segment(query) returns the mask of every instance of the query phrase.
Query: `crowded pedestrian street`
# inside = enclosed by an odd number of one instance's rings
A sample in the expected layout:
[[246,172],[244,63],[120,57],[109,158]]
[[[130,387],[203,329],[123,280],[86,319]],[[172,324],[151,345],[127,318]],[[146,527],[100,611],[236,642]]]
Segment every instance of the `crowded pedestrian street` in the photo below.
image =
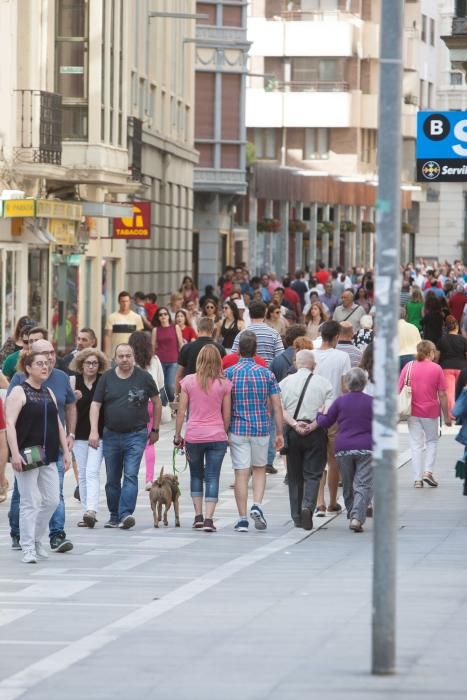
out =
[[[89,693],[93,699],[167,697],[177,700],[221,697],[225,700],[323,696],[337,700],[401,698],[464,698],[467,679],[465,656],[466,583],[465,542],[467,512],[458,480],[453,479],[453,467],[462,449],[453,439],[452,429],[445,428],[439,449],[439,490],[412,489],[407,434],[400,432],[398,483],[398,676],[374,679],[368,676],[372,541],[371,520],[364,535],[349,533],[345,514],[319,519],[311,534],[292,527],[281,457],[276,460],[279,473],[268,476],[264,507],[268,515],[268,530],[240,535],[232,530],[235,513],[230,459],[224,459],[215,535],[191,529],[192,514],[187,471],[180,473],[181,527],[176,529],[171,511],[168,528],[155,529],[142,477],[136,510],[137,526],[129,531],[103,529],[101,521],[91,530],[78,529],[79,504],[73,497],[73,475],[65,478],[65,498],[69,531],[76,547],[70,553],[51,555],[45,566],[23,567],[20,554],[9,549],[9,533],[2,510],[0,536],[0,700],[62,700],[77,700]],[[163,426],[158,461],[172,471],[172,427]],[[184,459],[178,458],[177,468],[184,469]]]

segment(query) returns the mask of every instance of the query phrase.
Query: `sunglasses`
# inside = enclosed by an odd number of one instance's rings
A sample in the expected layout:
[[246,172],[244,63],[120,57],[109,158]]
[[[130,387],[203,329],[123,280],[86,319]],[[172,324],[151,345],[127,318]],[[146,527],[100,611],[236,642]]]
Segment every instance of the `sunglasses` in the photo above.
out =
[[215,309],[215,306],[209,305],[205,307],[207,311],[208,310],[211,309]]
[[163,316],[168,316],[168,313],[164,312],[162,312],[158,314],[158,316],[159,318]]
[[99,362],[97,361],[84,361],[84,365],[89,367],[98,366]]

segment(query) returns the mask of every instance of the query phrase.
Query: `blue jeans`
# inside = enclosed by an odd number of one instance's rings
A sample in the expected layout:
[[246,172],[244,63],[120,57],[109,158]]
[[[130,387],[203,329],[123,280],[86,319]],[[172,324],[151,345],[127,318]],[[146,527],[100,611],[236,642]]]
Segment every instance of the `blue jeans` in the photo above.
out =
[[132,514],[135,510],[138,492],[138,475],[141,461],[148,439],[148,433],[147,428],[132,432],[120,433],[104,428],[103,437],[103,451],[106,468],[107,480],[105,488],[108,508],[110,513],[110,519],[115,522],[119,522],[128,515]]
[[222,463],[227,449],[228,441],[215,441],[207,443],[186,443],[186,453],[190,469],[190,488],[192,497],[203,497],[203,481],[205,485],[205,502],[218,502],[219,481]]
[[[63,496],[64,468],[61,449],[56,463],[59,475],[60,495],[60,502],[57,508],[49,522],[49,537],[51,538],[57,535],[67,537],[64,529],[65,521],[65,506]],[[10,509],[8,514],[10,527],[10,536],[20,535],[19,522],[20,496],[16,479],[15,477],[14,487],[10,505]]]
[[162,362],[161,365],[163,370],[164,378],[164,383],[166,391],[169,401],[174,401],[175,385],[175,379],[177,368],[177,363],[170,363]]

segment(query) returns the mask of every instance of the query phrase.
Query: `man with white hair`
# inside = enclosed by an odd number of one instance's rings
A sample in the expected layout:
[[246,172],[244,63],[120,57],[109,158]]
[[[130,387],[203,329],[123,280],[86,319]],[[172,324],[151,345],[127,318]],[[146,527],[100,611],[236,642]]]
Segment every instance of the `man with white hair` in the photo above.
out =
[[327,438],[324,430],[310,431],[310,425],[314,420],[319,410],[330,406],[334,397],[331,383],[325,377],[314,374],[315,362],[313,350],[300,350],[296,356],[297,373],[288,376],[279,383],[285,422],[290,426],[287,432],[288,452],[287,467],[289,495],[291,515],[296,527],[302,527],[306,530],[311,530],[313,526],[312,517],[316,504],[320,482],[326,464],[327,452]]

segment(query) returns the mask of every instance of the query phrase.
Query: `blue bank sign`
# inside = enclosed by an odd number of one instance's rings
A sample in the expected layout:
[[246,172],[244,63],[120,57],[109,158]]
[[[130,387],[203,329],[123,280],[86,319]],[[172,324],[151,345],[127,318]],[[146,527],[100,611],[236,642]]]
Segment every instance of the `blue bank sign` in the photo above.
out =
[[417,118],[417,135],[416,148],[417,170],[417,180],[423,182],[462,182],[467,181],[467,111],[451,111],[449,112],[419,112]]

